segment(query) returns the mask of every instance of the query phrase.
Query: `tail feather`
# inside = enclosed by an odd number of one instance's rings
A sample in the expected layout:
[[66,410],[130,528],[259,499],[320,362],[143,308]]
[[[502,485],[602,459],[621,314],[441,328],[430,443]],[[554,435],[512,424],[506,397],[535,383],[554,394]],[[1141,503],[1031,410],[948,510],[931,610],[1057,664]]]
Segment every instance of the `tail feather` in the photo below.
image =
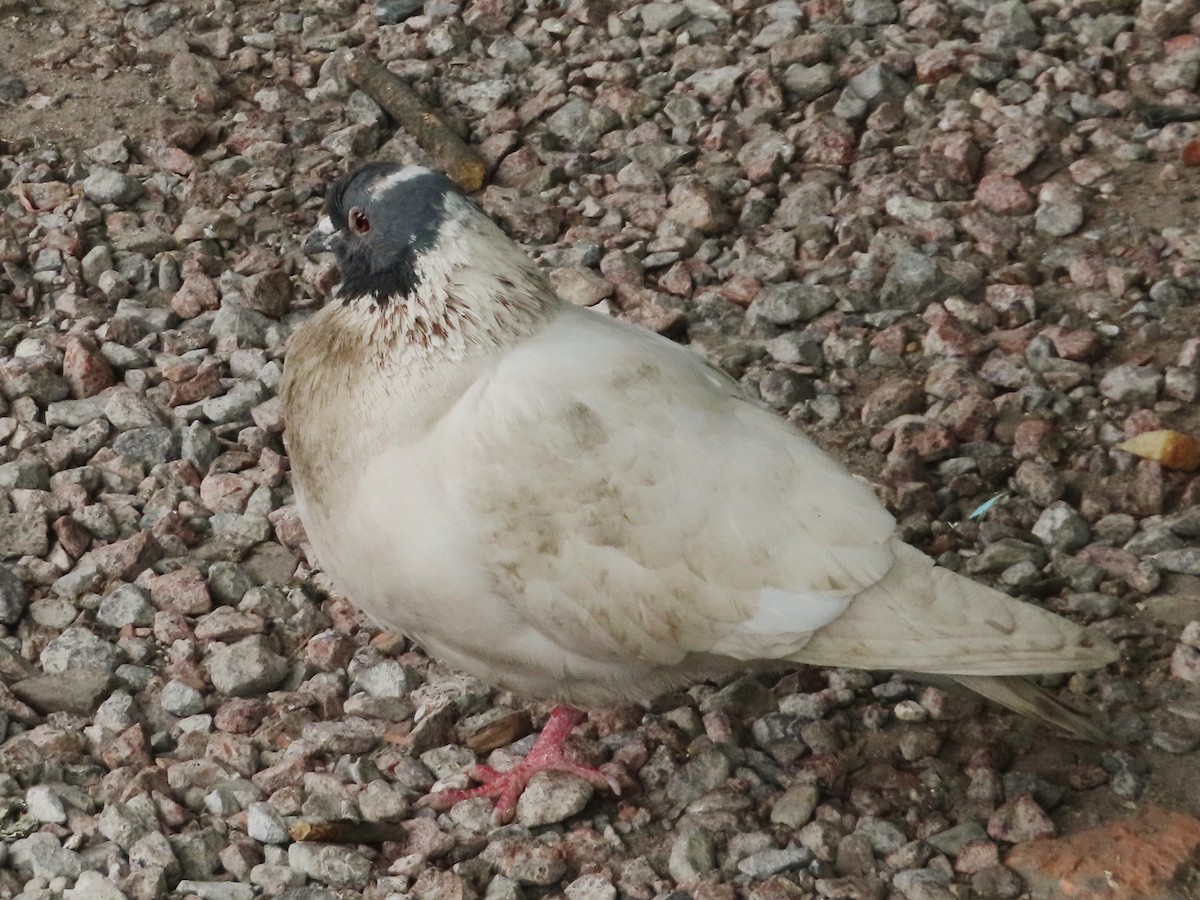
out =
[[808,664],[961,676],[1011,676],[1074,671],[1102,666],[1118,658],[1114,645],[1061,616],[934,565],[933,560],[908,545],[894,541],[895,562],[884,578],[855,597],[842,615],[815,632],[805,646],[789,658]]
[[816,631],[804,647],[789,658],[808,664],[910,672],[917,676],[946,676],[993,701],[1083,740],[1105,741],[1105,732],[1085,717],[1062,704],[1023,676],[1097,668],[1118,658],[1116,646],[1063,617],[937,566],[929,557],[898,541],[894,541],[895,562],[884,578],[855,597],[842,615]]
[[1109,740],[1110,736],[1098,725],[1088,717],[1062,703],[1029,679],[1017,676],[982,676],[960,675],[952,677],[954,681],[996,703],[1030,718],[1060,730],[1077,739],[1100,743]]

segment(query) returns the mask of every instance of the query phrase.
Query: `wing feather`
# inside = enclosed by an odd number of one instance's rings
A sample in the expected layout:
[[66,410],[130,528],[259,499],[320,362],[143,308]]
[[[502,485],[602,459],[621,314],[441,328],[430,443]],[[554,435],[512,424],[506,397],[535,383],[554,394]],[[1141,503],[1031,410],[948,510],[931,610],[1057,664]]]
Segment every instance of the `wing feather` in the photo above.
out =
[[674,663],[687,654],[713,652],[745,659],[787,655],[844,610],[849,600],[880,579],[892,566],[892,520],[868,488],[777,416],[742,399],[738,387],[687,350],[585,311],[567,310],[546,331],[503,356],[494,373],[466,395],[442,427],[444,442],[457,447],[453,489],[482,527],[477,541],[485,557],[484,568],[509,573],[513,581],[502,590],[521,599],[512,605],[564,649]]

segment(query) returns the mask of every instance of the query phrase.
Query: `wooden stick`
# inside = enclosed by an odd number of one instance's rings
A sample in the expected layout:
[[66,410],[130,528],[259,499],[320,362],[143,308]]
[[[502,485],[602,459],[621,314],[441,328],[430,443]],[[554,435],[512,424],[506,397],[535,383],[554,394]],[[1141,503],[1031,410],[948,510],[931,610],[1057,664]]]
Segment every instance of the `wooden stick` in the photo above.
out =
[[422,101],[403,80],[373,59],[356,53],[346,67],[346,74],[351,82],[374,100],[405,129],[432,158],[464,191],[475,192],[483,186],[487,168],[483,160],[450,129],[439,115]]
[[1167,124],[1179,122],[1187,122],[1200,120],[1200,105],[1145,105],[1140,111],[1144,122],[1151,128],[1160,128]]

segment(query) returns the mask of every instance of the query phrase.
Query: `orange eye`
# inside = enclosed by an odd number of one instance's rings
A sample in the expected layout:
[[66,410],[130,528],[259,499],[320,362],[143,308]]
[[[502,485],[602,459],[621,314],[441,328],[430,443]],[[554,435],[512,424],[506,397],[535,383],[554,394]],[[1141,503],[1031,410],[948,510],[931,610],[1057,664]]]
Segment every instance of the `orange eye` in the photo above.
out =
[[367,217],[360,209],[355,208],[349,211],[348,221],[351,228],[356,234],[363,235],[369,232],[371,228],[370,222]]

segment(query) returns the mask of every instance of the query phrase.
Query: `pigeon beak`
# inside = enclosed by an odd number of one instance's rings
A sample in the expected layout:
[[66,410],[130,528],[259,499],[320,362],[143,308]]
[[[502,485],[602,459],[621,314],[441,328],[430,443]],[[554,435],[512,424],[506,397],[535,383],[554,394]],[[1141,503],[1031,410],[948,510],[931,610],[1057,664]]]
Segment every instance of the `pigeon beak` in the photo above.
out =
[[323,253],[336,253],[342,241],[342,235],[334,226],[329,216],[323,216],[319,221],[316,227],[306,238],[302,248],[305,255],[310,257]]

